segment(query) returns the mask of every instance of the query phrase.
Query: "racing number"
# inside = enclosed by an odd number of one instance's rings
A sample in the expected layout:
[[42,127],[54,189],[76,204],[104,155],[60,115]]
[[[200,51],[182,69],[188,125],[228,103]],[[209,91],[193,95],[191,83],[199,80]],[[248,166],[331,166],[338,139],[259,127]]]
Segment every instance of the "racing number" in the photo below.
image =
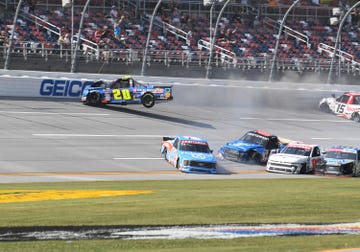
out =
[[336,110],[337,113],[344,113],[345,105],[346,104],[338,104]]
[[121,89],[123,90],[117,89],[113,89],[112,91],[114,99],[115,100],[131,100],[131,94],[129,90],[130,89]]

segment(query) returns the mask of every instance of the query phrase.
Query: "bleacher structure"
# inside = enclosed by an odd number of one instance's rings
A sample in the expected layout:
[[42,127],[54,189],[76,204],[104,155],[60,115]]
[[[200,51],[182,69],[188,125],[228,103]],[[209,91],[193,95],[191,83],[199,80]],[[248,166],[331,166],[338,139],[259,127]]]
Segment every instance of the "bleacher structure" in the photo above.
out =
[[[280,21],[267,16],[261,16],[261,27],[254,27],[252,15],[248,20],[241,19],[241,21],[232,13],[227,13],[228,17],[217,29],[222,32],[227,29],[236,30],[230,42],[216,37],[214,44],[214,66],[238,68],[243,69],[258,69],[262,71],[269,69],[274,51],[276,38],[280,27]],[[128,64],[141,61],[144,51],[151,16],[147,13],[142,13],[143,9],[138,9],[133,13],[139,13],[139,17],[123,28],[122,38],[118,40],[112,37],[108,39],[106,46],[99,46],[94,39],[94,31],[98,28],[108,27],[112,29],[113,20],[107,16],[105,11],[90,10],[85,19],[83,31],[79,39],[77,32],[79,21],[81,15],[80,10],[76,10],[72,45],[79,42],[81,51],[79,55],[89,61],[118,61]],[[319,71],[328,70],[330,60],[334,52],[334,39],[337,29],[317,21],[293,18],[284,25],[276,65],[278,70],[313,71]],[[210,32],[209,18],[206,14],[198,16],[190,16],[189,26],[179,27],[156,18],[150,41],[150,48],[147,60],[147,64],[158,63],[166,65],[179,64],[188,67],[192,65],[205,66],[209,56],[210,44],[209,36]],[[42,9],[33,14],[22,11],[17,24],[13,51],[20,53],[27,57],[34,53],[39,53],[44,59],[50,54],[56,54],[69,60],[73,46],[67,47],[57,42],[57,38],[64,27],[69,31],[71,26],[70,22],[69,11],[56,9]],[[336,52],[336,66],[349,73],[360,74],[360,48],[358,42],[360,35],[360,29],[357,25],[351,28],[342,37],[341,49]],[[1,28],[9,33],[12,23],[11,19],[3,19]],[[258,15],[264,15],[261,10],[264,6],[259,6]],[[254,12],[254,8],[250,8],[250,16]]]

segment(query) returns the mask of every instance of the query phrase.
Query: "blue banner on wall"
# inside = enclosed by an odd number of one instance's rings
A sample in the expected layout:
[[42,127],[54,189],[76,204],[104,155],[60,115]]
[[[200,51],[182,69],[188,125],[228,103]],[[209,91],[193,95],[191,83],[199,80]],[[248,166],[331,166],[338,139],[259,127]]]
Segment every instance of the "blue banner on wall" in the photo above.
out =
[[90,81],[68,80],[45,79],[44,79],[41,83],[40,88],[40,95],[42,96],[53,97],[80,97],[82,92],[85,87],[90,85],[94,83],[94,81]]

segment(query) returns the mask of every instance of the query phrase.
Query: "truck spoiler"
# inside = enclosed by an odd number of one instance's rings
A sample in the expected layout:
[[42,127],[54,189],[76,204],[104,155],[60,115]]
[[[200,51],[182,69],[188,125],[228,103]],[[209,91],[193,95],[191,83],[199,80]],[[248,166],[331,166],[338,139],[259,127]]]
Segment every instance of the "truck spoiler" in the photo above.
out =
[[159,85],[153,85],[154,88],[171,88],[174,86],[172,85],[165,85],[167,86]]
[[292,142],[295,142],[292,140],[280,137],[278,137],[279,141],[283,144],[286,145]]
[[163,137],[163,141],[167,141],[175,139],[174,137]]

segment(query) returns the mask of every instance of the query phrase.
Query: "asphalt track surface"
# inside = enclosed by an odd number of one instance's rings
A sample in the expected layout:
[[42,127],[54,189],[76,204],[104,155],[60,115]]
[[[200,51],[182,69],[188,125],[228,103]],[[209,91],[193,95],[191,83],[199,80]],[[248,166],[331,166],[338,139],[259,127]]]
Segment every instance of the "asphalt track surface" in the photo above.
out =
[[359,133],[360,124],[319,111],[317,107],[320,99],[333,93],[338,95],[345,91],[359,91],[360,87],[310,84],[237,82],[185,79],[166,80],[153,78],[150,82],[174,85],[174,101],[164,104],[156,104],[151,110],[138,105],[94,107],[84,105],[78,100],[19,98],[0,98],[0,183],[116,180],[215,179],[305,177],[316,177],[309,175],[288,175],[267,173],[262,165],[243,164],[219,160],[219,174],[187,174],[181,173],[164,161],[160,154],[160,144],[163,136],[187,135],[206,137],[215,154],[220,146],[226,142],[238,138],[248,130],[259,129],[290,139],[319,144],[324,147],[336,144],[355,146],[359,145]]
[[[163,136],[188,135],[205,137],[216,154],[219,147],[226,142],[241,137],[247,130],[260,129],[290,139],[319,144],[324,148],[336,144],[358,146],[360,138],[358,134],[360,124],[318,111],[318,103],[320,99],[333,93],[337,95],[345,91],[360,91],[359,87],[351,86],[287,83],[261,83],[234,81],[178,79],[151,78],[150,82],[174,85],[174,101],[164,104],[157,104],[149,110],[139,105],[94,107],[81,104],[79,100],[20,98],[0,98],[0,183],[123,180],[239,179],[256,178],[282,178],[317,177],[312,175],[290,175],[267,173],[264,166],[252,164],[242,164],[229,161],[219,160],[219,174],[184,174],[169,165],[160,155],[160,144]],[[72,230],[46,230],[41,234],[35,226],[33,230],[10,230],[1,231],[1,240],[72,239]],[[140,230],[153,236],[155,232],[164,232],[168,235],[178,234],[182,239],[189,231],[193,236],[194,230],[184,228],[177,230]],[[89,239],[89,233],[99,239],[103,227],[83,231],[75,230],[76,237],[82,234]],[[115,229],[113,234],[123,238],[133,238],[138,234],[133,231]],[[248,227],[238,227],[237,232],[247,232]],[[357,248],[345,251],[359,251]],[[141,232],[140,237],[148,237]]]

